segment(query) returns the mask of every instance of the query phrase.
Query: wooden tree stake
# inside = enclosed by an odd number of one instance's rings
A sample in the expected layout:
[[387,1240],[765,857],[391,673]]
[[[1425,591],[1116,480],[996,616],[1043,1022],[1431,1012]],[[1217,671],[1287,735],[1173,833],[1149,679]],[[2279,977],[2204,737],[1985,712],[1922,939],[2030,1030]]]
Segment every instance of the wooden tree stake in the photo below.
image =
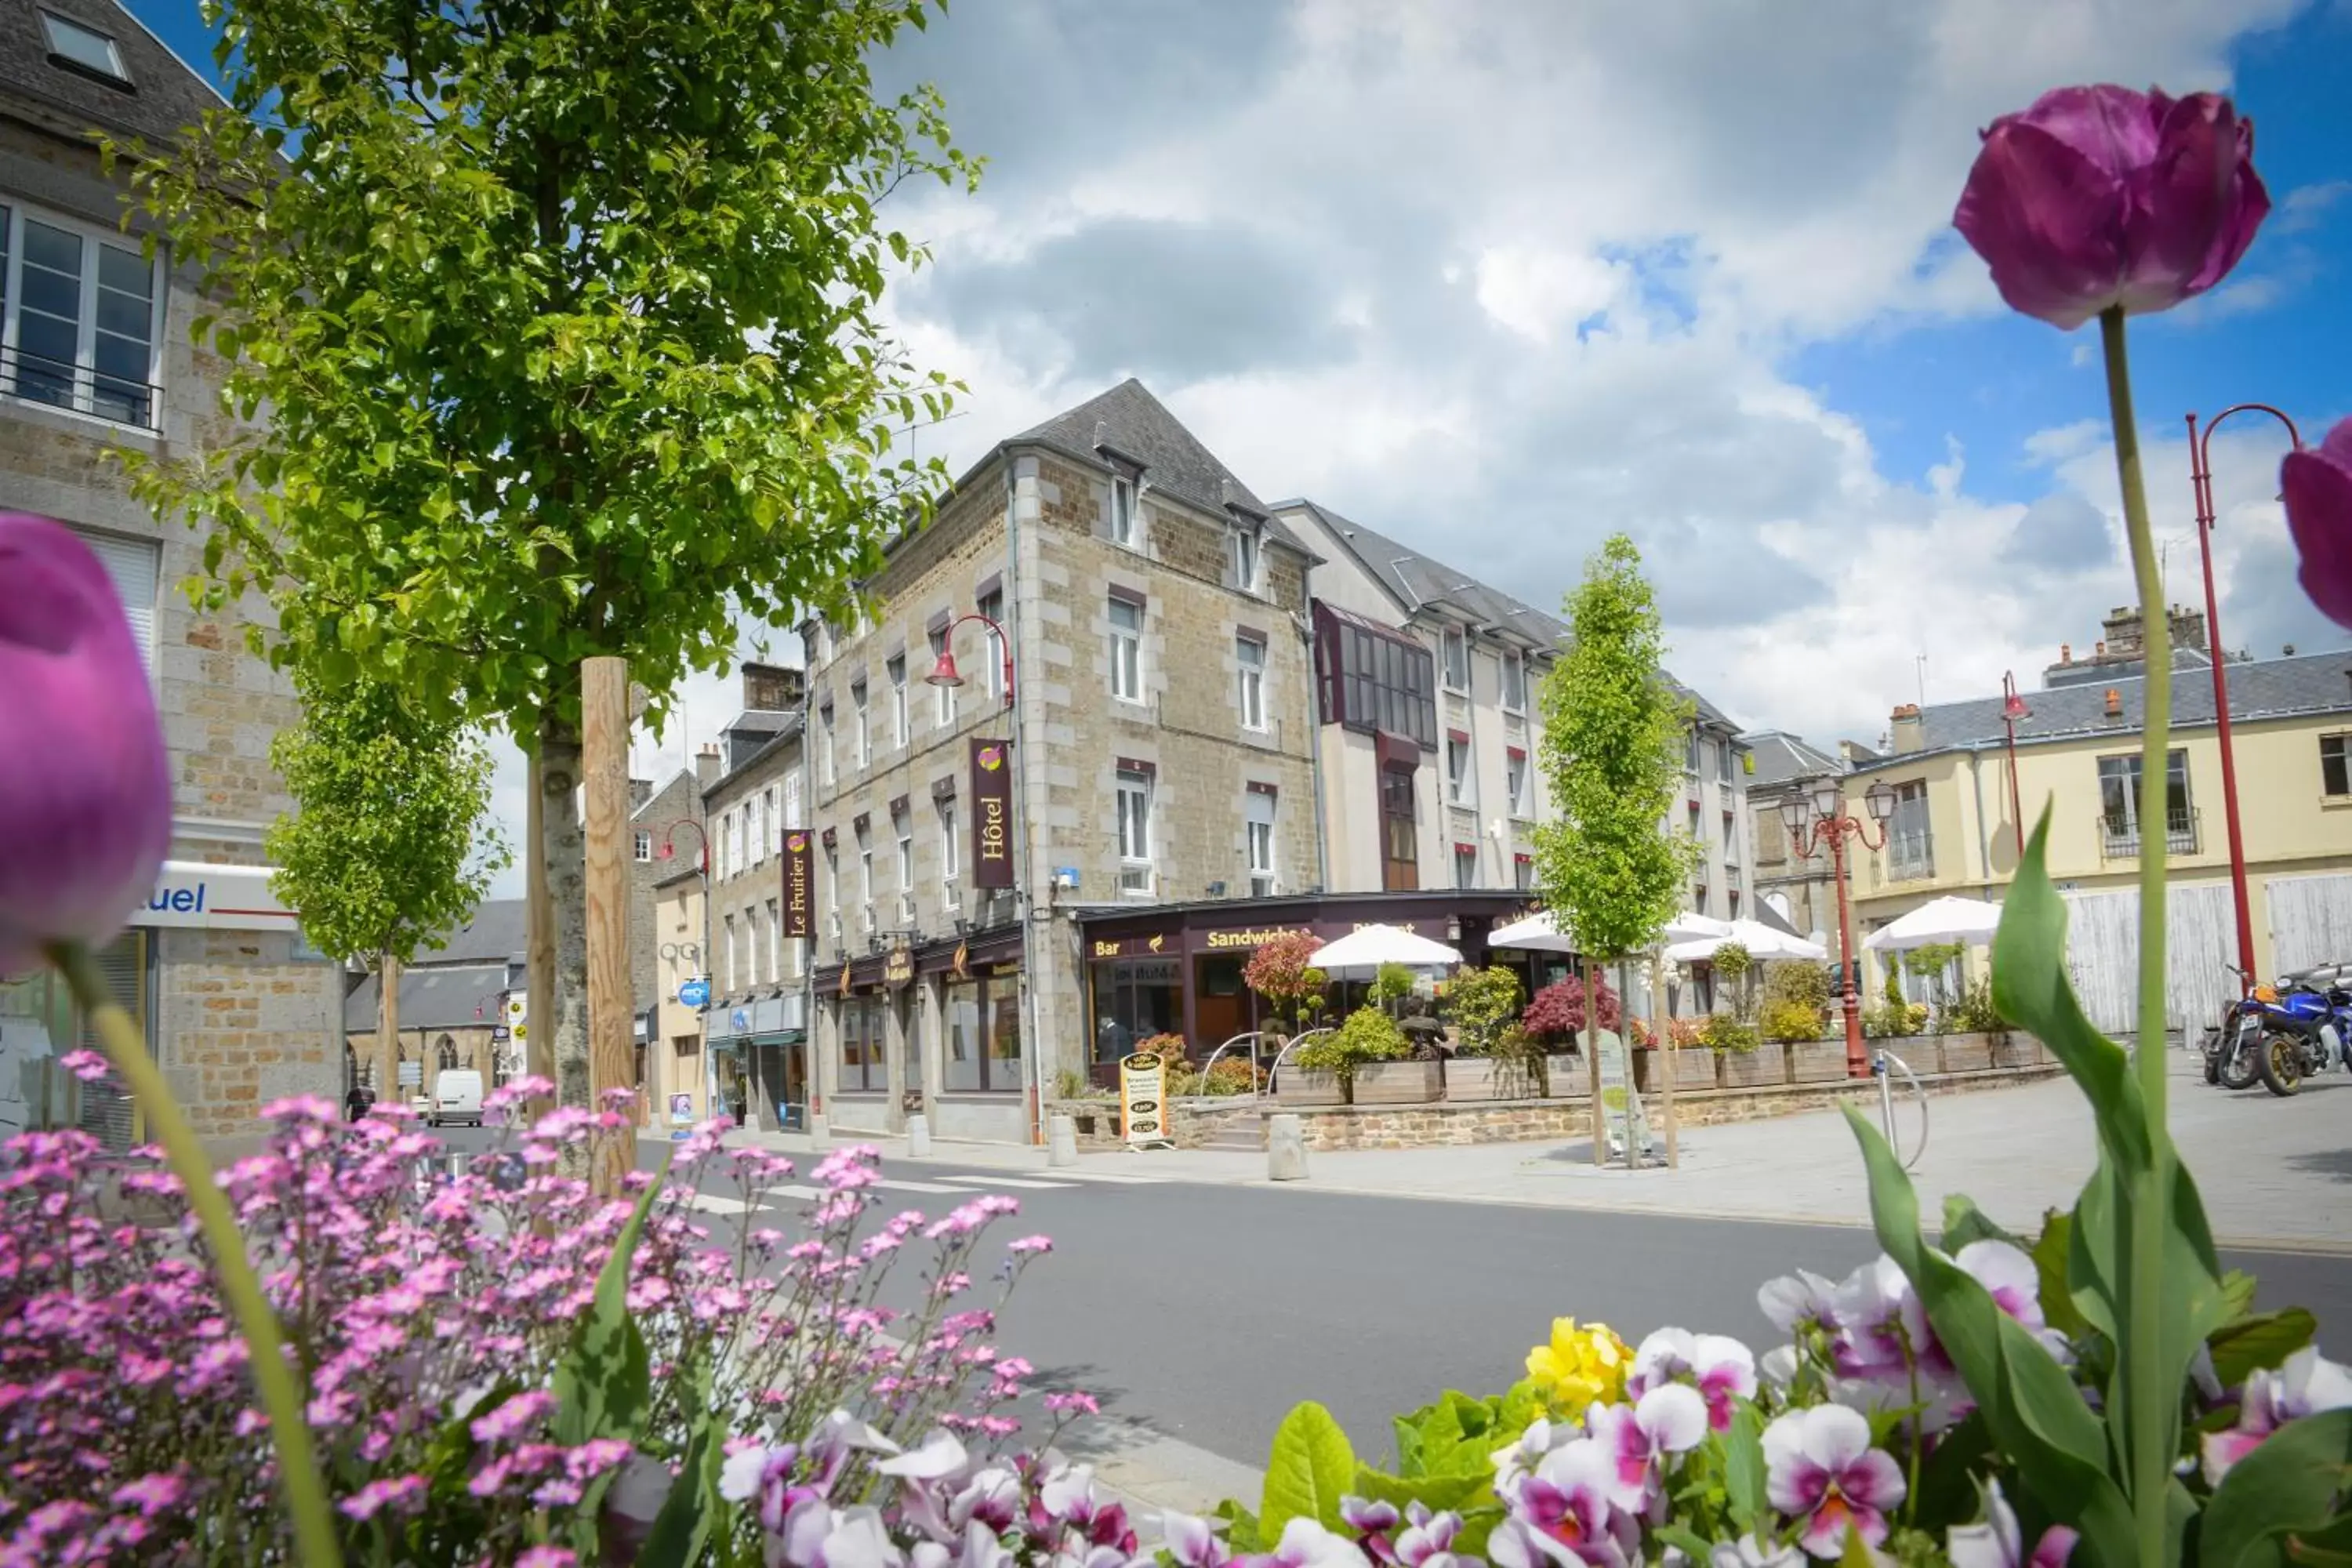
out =
[[[627,941],[627,883],[623,845],[628,816],[627,750],[629,734],[627,660],[600,655],[583,660],[582,754],[585,799],[587,986],[591,1108],[601,1112],[607,1090],[634,1088],[631,990]],[[600,1137],[593,1162],[593,1178],[600,1194],[614,1195],[631,1162],[631,1137]]]

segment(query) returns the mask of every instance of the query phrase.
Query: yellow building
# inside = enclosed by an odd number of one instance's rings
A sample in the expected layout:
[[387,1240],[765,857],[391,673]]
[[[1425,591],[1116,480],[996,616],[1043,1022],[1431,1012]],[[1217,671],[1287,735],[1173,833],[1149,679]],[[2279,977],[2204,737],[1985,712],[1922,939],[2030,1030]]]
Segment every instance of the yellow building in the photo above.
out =
[[[1951,894],[1999,900],[2020,860],[2019,805],[2028,837],[2045,805],[2052,814],[2047,869],[2070,905],[2070,966],[2091,1016],[2107,1029],[2129,1028],[2137,945],[2137,879],[2141,844],[2161,830],[2168,850],[2168,955],[2170,1024],[2201,1026],[2236,989],[2222,964],[2236,962],[2236,931],[2210,668],[2185,649],[2176,655],[2168,811],[2161,826],[2139,821],[2137,790],[2144,681],[2136,664],[2089,669],[2061,664],[2049,678],[2062,683],[2021,694],[2026,712],[2015,720],[2014,780],[2000,696],[1895,710],[1888,753],[1856,752],[1844,784],[1848,810],[1867,819],[1863,793],[1883,780],[1896,795],[1884,847],[1852,856],[1856,940],[1933,898]],[[2229,664],[2227,668],[2255,965],[2264,978],[2352,954],[2352,657],[2341,652]]]

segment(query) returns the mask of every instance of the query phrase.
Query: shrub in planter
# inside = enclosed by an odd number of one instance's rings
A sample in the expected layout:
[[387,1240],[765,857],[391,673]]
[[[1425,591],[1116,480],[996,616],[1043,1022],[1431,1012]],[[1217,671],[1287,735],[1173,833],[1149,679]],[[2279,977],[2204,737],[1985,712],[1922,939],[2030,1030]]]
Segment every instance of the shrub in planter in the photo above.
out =
[[1377,1006],[1366,1005],[1349,1016],[1339,1029],[1315,1038],[1294,1058],[1299,1066],[1309,1070],[1332,1072],[1337,1078],[1344,1102],[1352,1103],[1355,1076],[1360,1068],[1371,1062],[1405,1059],[1411,1053],[1411,1046],[1399,1026]]
[[[1570,975],[1537,992],[1521,1016],[1522,1026],[1531,1037],[1549,1047],[1580,1047],[1586,1024],[1585,986],[1577,977]],[[1622,1002],[1603,976],[1597,986],[1599,1027],[1613,1032],[1622,1026]]]
[[1810,1004],[1796,999],[1776,998],[1768,1000],[1761,1009],[1759,1026],[1763,1038],[1773,1042],[1792,1043],[1817,1040],[1822,1037],[1824,1022],[1822,1013]]
[[1757,1049],[1760,1040],[1757,1026],[1741,1021],[1731,1014],[1712,1014],[1701,1021],[1700,1040],[1703,1045],[1714,1050],[1728,1052],[1752,1052]]
[[1448,982],[1444,997],[1446,1012],[1458,1031],[1457,1054],[1473,1057],[1495,1055],[1505,1034],[1517,1024],[1523,1003],[1523,991],[1516,973],[1498,964],[1486,969],[1463,968]]
[[1831,977],[1827,969],[1818,963],[1797,960],[1780,960],[1769,963],[1764,966],[1763,992],[1766,1003],[1790,1002],[1805,1005],[1819,1013],[1827,1010],[1831,1000]]
[[1321,1015],[1328,982],[1325,973],[1307,962],[1323,942],[1310,931],[1300,931],[1286,933],[1258,946],[1244,967],[1243,979],[1252,991],[1269,1004],[1273,1016],[1269,1032],[1277,1035],[1304,1029]]

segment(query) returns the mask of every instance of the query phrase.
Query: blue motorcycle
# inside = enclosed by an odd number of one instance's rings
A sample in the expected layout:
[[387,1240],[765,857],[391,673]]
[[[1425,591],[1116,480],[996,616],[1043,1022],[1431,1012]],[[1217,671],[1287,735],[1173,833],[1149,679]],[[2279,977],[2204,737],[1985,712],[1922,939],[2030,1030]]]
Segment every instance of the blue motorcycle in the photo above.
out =
[[[2287,1097],[2298,1093],[2305,1079],[2327,1068],[2333,1056],[2352,1070],[2352,992],[2343,985],[2345,965],[2329,963],[2289,977],[2282,987],[2256,986],[2252,997],[2262,1005],[2262,1035],[2254,1063],[2265,1088],[2275,1096]],[[2334,1033],[2333,1049],[2328,1035]]]

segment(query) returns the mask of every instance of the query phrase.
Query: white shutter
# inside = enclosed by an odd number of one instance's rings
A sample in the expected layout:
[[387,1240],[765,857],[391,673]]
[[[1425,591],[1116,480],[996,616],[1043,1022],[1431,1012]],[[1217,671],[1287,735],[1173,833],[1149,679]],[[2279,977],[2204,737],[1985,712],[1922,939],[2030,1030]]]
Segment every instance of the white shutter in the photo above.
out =
[[160,549],[158,542],[75,529],[76,534],[93,551],[107,572],[123,608],[142,660],[152,678],[153,671]]

